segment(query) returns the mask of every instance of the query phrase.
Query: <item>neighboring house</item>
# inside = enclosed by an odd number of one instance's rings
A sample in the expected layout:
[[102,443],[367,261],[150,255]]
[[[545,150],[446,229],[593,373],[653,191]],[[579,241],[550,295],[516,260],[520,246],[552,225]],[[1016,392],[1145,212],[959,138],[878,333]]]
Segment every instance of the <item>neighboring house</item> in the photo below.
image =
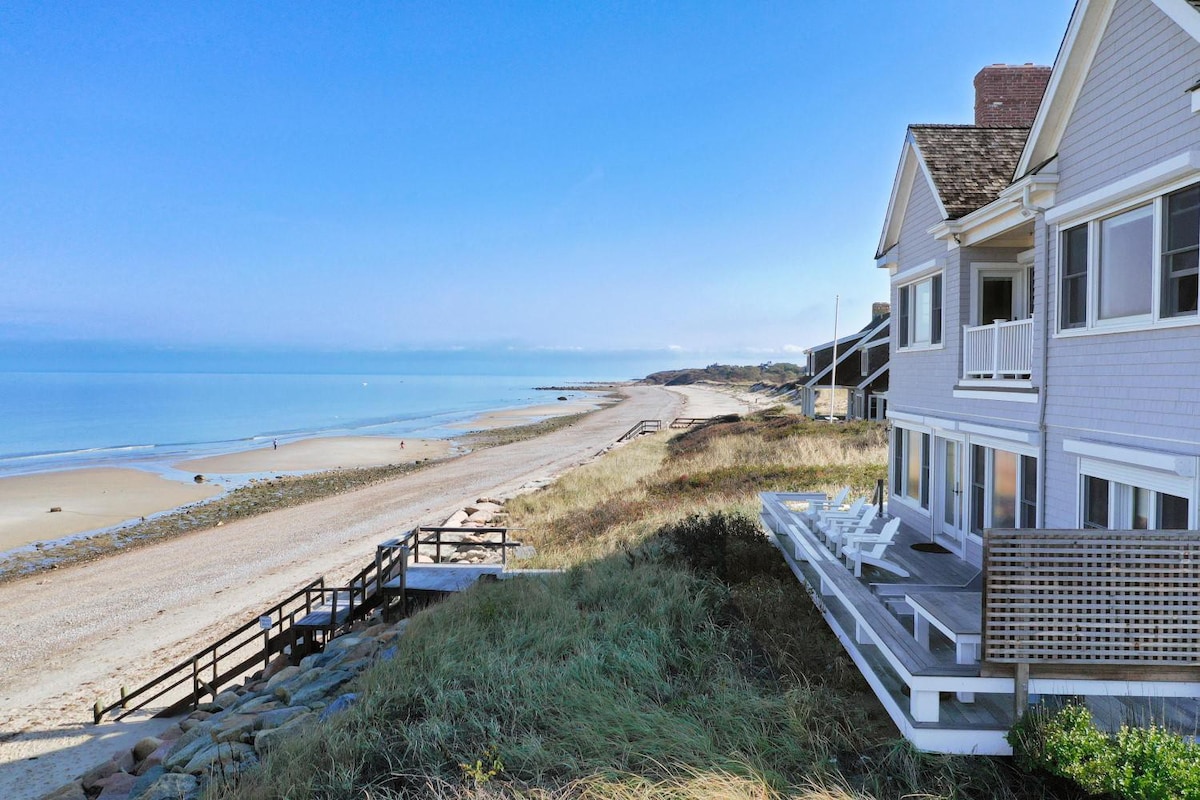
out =
[[1080,0],[1053,70],[1030,65],[986,67],[978,76],[975,126],[916,125],[909,127],[877,257],[891,275],[894,309],[889,417],[894,422],[890,511],[978,563],[986,528],[1196,528],[1200,481],[1200,345],[1197,310],[1198,241],[1200,233],[1200,4],[1181,0]]
[[844,416],[850,419],[883,419],[886,408],[886,394],[888,387],[889,303],[874,303],[871,321],[861,329],[847,336],[806,349],[808,377],[800,384],[798,401],[804,414],[811,417],[829,415],[832,401],[834,416]]

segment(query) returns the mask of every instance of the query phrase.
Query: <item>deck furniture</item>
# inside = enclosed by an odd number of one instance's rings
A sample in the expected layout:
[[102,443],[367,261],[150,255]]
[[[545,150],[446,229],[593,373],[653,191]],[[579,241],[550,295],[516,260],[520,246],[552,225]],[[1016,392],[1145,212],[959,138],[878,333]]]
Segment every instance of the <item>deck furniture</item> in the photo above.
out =
[[843,537],[839,554],[847,559],[847,564],[853,563],[855,577],[861,577],[863,564],[867,564],[902,577],[909,577],[910,573],[900,565],[885,558],[886,551],[892,544],[899,529],[901,520],[897,517],[885,524],[878,534],[870,535],[848,535]]
[[[941,632],[956,646],[956,663],[965,665],[979,663],[982,637],[982,594],[977,592],[919,592],[905,595],[905,600],[914,612],[914,637],[922,646],[929,647],[929,631],[931,626]],[[957,692],[955,697],[962,702],[974,702],[974,692]]]
[[840,509],[845,503],[846,499],[849,495],[850,487],[847,486],[838,491],[833,498],[828,500],[823,503],[818,503],[810,506],[810,512],[823,511],[830,511]]
[[856,517],[827,518],[823,523],[819,521],[816,528],[825,540],[832,553],[839,554],[839,550],[847,537],[868,535],[876,517],[876,510],[874,506],[863,505]]

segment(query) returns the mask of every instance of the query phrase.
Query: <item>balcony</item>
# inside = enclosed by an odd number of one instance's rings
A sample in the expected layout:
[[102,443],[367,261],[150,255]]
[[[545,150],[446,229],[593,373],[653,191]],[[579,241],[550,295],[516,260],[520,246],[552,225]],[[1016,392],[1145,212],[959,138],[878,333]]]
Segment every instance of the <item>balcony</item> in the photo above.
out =
[[963,327],[963,371],[962,376],[964,380],[1030,380],[1032,372],[1034,332],[1033,317],[1014,321],[997,321],[987,325]]

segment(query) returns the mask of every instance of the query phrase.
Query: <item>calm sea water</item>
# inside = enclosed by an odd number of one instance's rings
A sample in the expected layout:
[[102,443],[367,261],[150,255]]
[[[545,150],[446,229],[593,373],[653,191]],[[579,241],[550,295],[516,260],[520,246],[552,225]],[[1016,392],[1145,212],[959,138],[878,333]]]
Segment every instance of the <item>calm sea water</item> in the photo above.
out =
[[0,372],[0,476],[82,466],[163,463],[185,457],[244,449],[261,440],[277,438],[282,442],[316,435],[378,435],[447,437],[459,432],[445,427],[491,410],[552,402],[564,392],[534,391],[535,386],[567,383],[563,377],[477,375],[219,374],[59,372]]

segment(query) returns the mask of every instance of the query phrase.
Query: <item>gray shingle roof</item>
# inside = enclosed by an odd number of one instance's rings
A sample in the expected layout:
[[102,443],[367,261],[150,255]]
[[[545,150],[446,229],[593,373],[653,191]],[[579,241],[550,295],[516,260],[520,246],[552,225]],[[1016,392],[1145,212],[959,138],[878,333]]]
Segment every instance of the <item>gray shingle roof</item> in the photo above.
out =
[[957,219],[996,199],[1000,191],[1010,184],[1030,129],[1026,127],[982,127],[962,125],[911,125],[909,130],[936,187],[949,219]]

